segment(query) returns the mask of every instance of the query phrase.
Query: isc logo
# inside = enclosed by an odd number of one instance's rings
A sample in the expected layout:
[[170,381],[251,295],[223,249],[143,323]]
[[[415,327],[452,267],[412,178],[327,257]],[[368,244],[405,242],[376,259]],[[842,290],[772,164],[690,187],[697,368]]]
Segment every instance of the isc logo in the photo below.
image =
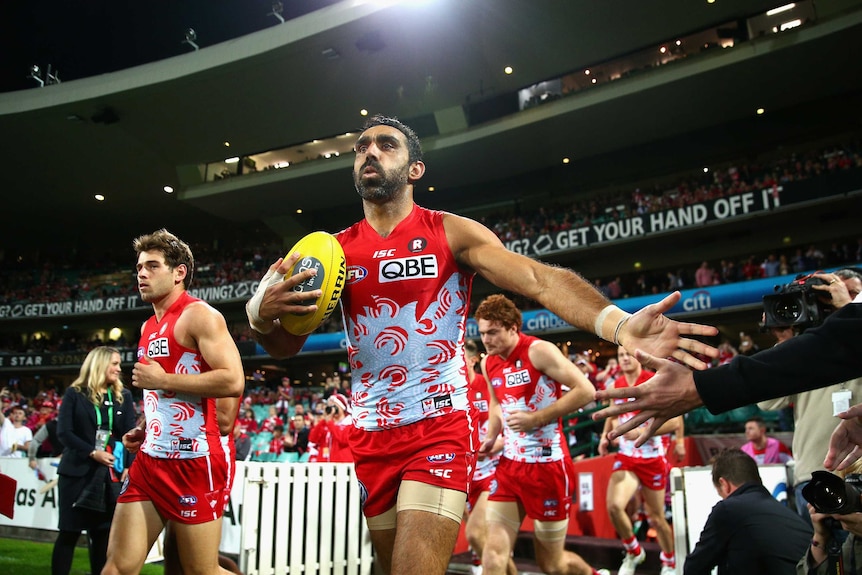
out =
[[384,261],[380,263],[378,281],[381,283],[386,283],[403,280],[431,278],[438,278],[438,269],[437,260],[435,255],[425,255],[427,256],[400,258]]
[[433,469],[429,469],[430,473],[436,476],[444,478],[451,478],[452,470],[448,469],[435,468]]
[[180,513],[181,517],[188,518],[193,518],[197,516],[197,510],[192,510],[182,509],[184,510],[180,510]]

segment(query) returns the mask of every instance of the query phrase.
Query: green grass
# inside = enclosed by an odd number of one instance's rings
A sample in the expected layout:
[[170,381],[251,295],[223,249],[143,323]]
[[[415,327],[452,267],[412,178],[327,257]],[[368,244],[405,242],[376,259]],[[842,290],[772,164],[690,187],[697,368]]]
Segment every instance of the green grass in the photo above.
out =
[[[33,575],[42,574],[49,574],[51,570],[51,557],[53,544],[6,538],[0,538],[0,573],[12,573]],[[87,549],[79,546],[76,550],[70,575],[86,575],[89,571],[89,561]],[[161,564],[148,564],[141,570],[141,575],[163,575],[163,569]]]

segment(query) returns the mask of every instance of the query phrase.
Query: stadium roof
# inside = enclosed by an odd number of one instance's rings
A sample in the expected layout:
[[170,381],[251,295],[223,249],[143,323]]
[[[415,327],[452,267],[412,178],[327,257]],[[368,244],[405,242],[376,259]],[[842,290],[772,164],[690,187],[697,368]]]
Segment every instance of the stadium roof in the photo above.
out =
[[[323,222],[326,214],[348,210],[357,218],[360,207],[349,180],[350,154],[324,162],[308,162],[280,171],[200,185],[198,166],[233,155],[245,155],[351,132],[362,124],[361,109],[432,122],[435,133],[424,140],[428,170],[424,183],[435,186],[434,204],[462,206],[464,186],[522,177],[534,171],[559,169],[562,157],[570,157],[574,179],[599,170],[612,171],[622,158],[635,163],[651,147],[670,144],[682,157],[718,145],[742,150],[750,140],[771,132],[776,140],[796,137],[816,125],[858,131],[862,74],[856,52],[862,32],[862,1],[818,3],[818,22],[607,83],[566,98],[464,128],[469,110],[494,105],[496,97],[710,28],[743,20],[782,4],[766,0],[602,2],[563,0],[428,0],[412,2],[346,0],[319,4],[322,8],[278,22],[269,12],[270,2],[227,2],[233,10],[256,11],[252,24],[195,1],[198,51],[181,41],[188,12],[167,11],[162,20],[139,5],[118,16],[107,1],[78,15],[127,29],[128,33],[105,33],[103,48],[93,48],[93,25],[78,30],[71,19],[64,32],[67,46],[43,39],[39,63],[25,37],[49,8],[42,3],[30,13],[21,8],[3,21],[19,30],[10,36],[12,60],[4,57],[4,74],[25,74],[30,64],[55,63],[63,83],[25,89],[8,82],[0,96],[0,126],[5,164],[0,180],[4,206],[0,216],[0,246],[93,237],[127,239],[164,225],[178,231],[285,218],[294,223],[297,207]],[[86,35],[88,59],[103,55],[110,67],[59,64]],[[472,202],[503,200],[488,189],[470,198]],[[146,49],[150,41],[163,47],[161,52]],[[178,53],[164,48],[166,35]]]

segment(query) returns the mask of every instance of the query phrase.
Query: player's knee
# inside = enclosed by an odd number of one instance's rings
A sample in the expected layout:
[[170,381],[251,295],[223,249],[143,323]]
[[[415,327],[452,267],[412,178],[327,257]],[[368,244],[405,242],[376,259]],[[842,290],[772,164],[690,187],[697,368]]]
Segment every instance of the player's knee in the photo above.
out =
[[496,573],[503,572],[505,569],[509,559],[509,553],[501,547],[493,544],[489,540],[482,553],[482,559],[483,570]]
[[468,524],[465,529],[465,537],[468,543],[473,550],[481,549],[482,539],[482,535],[485,529],[481,529],[477,526],[472,526]]
[[625,506],[614,500],[608,499],[606,503],[607,509],[609,514],[616,516],[620,515],[625,513]]
[[546,556],[542,556],[537,554],[536,561],[540,571],[547,575],[563,575],[567,571],[563,562],[560,557],[550,558]]

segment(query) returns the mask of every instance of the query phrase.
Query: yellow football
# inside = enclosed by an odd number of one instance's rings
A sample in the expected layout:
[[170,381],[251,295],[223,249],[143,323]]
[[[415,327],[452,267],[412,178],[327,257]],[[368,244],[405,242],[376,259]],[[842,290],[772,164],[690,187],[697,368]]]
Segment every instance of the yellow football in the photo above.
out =
[[307,305],[318,305],[316,312],[304,314],[288,313],[280,317],[281,326],[290,333],[296,335],[306,335],[313,331],[337,309],[346,278],[346,266],[344,253],[342,247],[334,236],[326,232],[316,231],[305,236],[294,245],[285,257],[298,252],[301,256],[290,272],[285,275],[285,280],[296,274],[309,269],[317,269],[317,274],[308,280],[294,287],[295,291],[306,292],[318,289],[322,290],[322,295],[316,300],[308,301]]

